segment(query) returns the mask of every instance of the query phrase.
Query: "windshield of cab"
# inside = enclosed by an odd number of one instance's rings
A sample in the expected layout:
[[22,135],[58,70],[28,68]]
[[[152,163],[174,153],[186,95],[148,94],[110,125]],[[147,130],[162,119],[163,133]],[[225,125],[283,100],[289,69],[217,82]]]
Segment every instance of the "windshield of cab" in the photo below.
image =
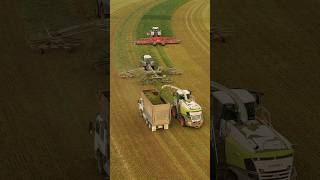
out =
[[229,105],[224,105],[222,112],[222,118],[225,120],[236,120],[237,118],[237,114],[235,110],[236,109],[234,104],[227,104]]
[[201,120],[201,114],[190,114],[191,121],[192,120]]

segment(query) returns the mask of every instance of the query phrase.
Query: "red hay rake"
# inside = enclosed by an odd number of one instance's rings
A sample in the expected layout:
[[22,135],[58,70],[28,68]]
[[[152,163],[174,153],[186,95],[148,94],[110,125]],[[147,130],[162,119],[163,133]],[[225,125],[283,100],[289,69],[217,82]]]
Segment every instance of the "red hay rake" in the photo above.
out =
[[135,42],[136,45],[154,45],[154,46],[159,44],[165,46],[163,45],[170,44],[178,44],[182,41],[172,37],[151,37],[149,38],[144,38],[140,39]]

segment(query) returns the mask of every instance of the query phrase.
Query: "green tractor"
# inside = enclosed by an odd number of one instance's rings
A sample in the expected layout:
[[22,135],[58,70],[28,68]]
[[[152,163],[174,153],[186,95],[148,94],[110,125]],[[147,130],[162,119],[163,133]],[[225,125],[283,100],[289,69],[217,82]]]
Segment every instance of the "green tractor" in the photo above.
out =
[[263,94],[242,89],[229,89],[217,83],[211,82],[212,124],[211,141],[212,157],[215,157],[212,162],[213,171],[215,178],[225,180],[289,180],[296,179],[297,175],[294,165],[294,149],[292,144],[272,127],[269,112],[261,104],[261,98]]

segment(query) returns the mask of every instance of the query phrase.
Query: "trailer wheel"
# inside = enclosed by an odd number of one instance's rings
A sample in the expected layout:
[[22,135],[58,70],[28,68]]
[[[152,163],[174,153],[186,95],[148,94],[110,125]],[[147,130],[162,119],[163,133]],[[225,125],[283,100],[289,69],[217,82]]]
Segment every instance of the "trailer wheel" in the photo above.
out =
[[183,128],[185,125],[185,120],[183,116],[180,116],[179,119],[180,124]]

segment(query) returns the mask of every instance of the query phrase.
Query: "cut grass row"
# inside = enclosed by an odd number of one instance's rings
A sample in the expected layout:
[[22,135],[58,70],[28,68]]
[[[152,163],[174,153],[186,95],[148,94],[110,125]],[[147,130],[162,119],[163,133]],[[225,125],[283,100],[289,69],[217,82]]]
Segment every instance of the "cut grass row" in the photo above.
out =
[[[122,71],[124,70],[128,70],[134,68],[139,63],[133,64],[132,61],[129,59],[130,57],[128,46],[129,44],[134,42],[129,42],[128,38],[128,29],[132,23],[132,21],[136,15],[146,10],[146,6],[140,6],[138,9],[133,12],[132,12],[125,18],[123,23],[121,26],[120,30],[116,32],[115,37],[115,42],[116,52],[118,57],[116,65],[118,69]],[[137,60],[144,54],[141,54],[141,56],[135,57]]]
[[137,38],[143,38],[146,36],[146,32],[153,26],[158,26],[161,28],[162,32],[165,36],[173,36],[174,34],[172,30],[171,23],[171,18],[174,11],[179,7],[184,4],[188,0],[167,0],[163,2],[147,11],[145,15],[142,18],[137,28]]
[[[138,25],[136,35],[137,38],[142,38],[146,37],[146,33],[149,31],[152,26],[159,26],[164,36],[174,36],[174,32],[172,31],[171,22],[171,18],[176,9],[181,6],[189,0],[167,0],[163,2],[147,11],[145,15],[142,17],[140,22]],[[155,48],[151,46],[136,46],[136,52],[141,56],[144,54],[149,54],[154,57],[158,64],[160,64],[159,59],[162,59],[165,66],[169,67],[173,67],[174,66],[171,60],[166,54],[164,51],[164,47],[159,46]],[[156,55],[159,54],[160,56]],[[159,52],[154,52],[157,51]]]

